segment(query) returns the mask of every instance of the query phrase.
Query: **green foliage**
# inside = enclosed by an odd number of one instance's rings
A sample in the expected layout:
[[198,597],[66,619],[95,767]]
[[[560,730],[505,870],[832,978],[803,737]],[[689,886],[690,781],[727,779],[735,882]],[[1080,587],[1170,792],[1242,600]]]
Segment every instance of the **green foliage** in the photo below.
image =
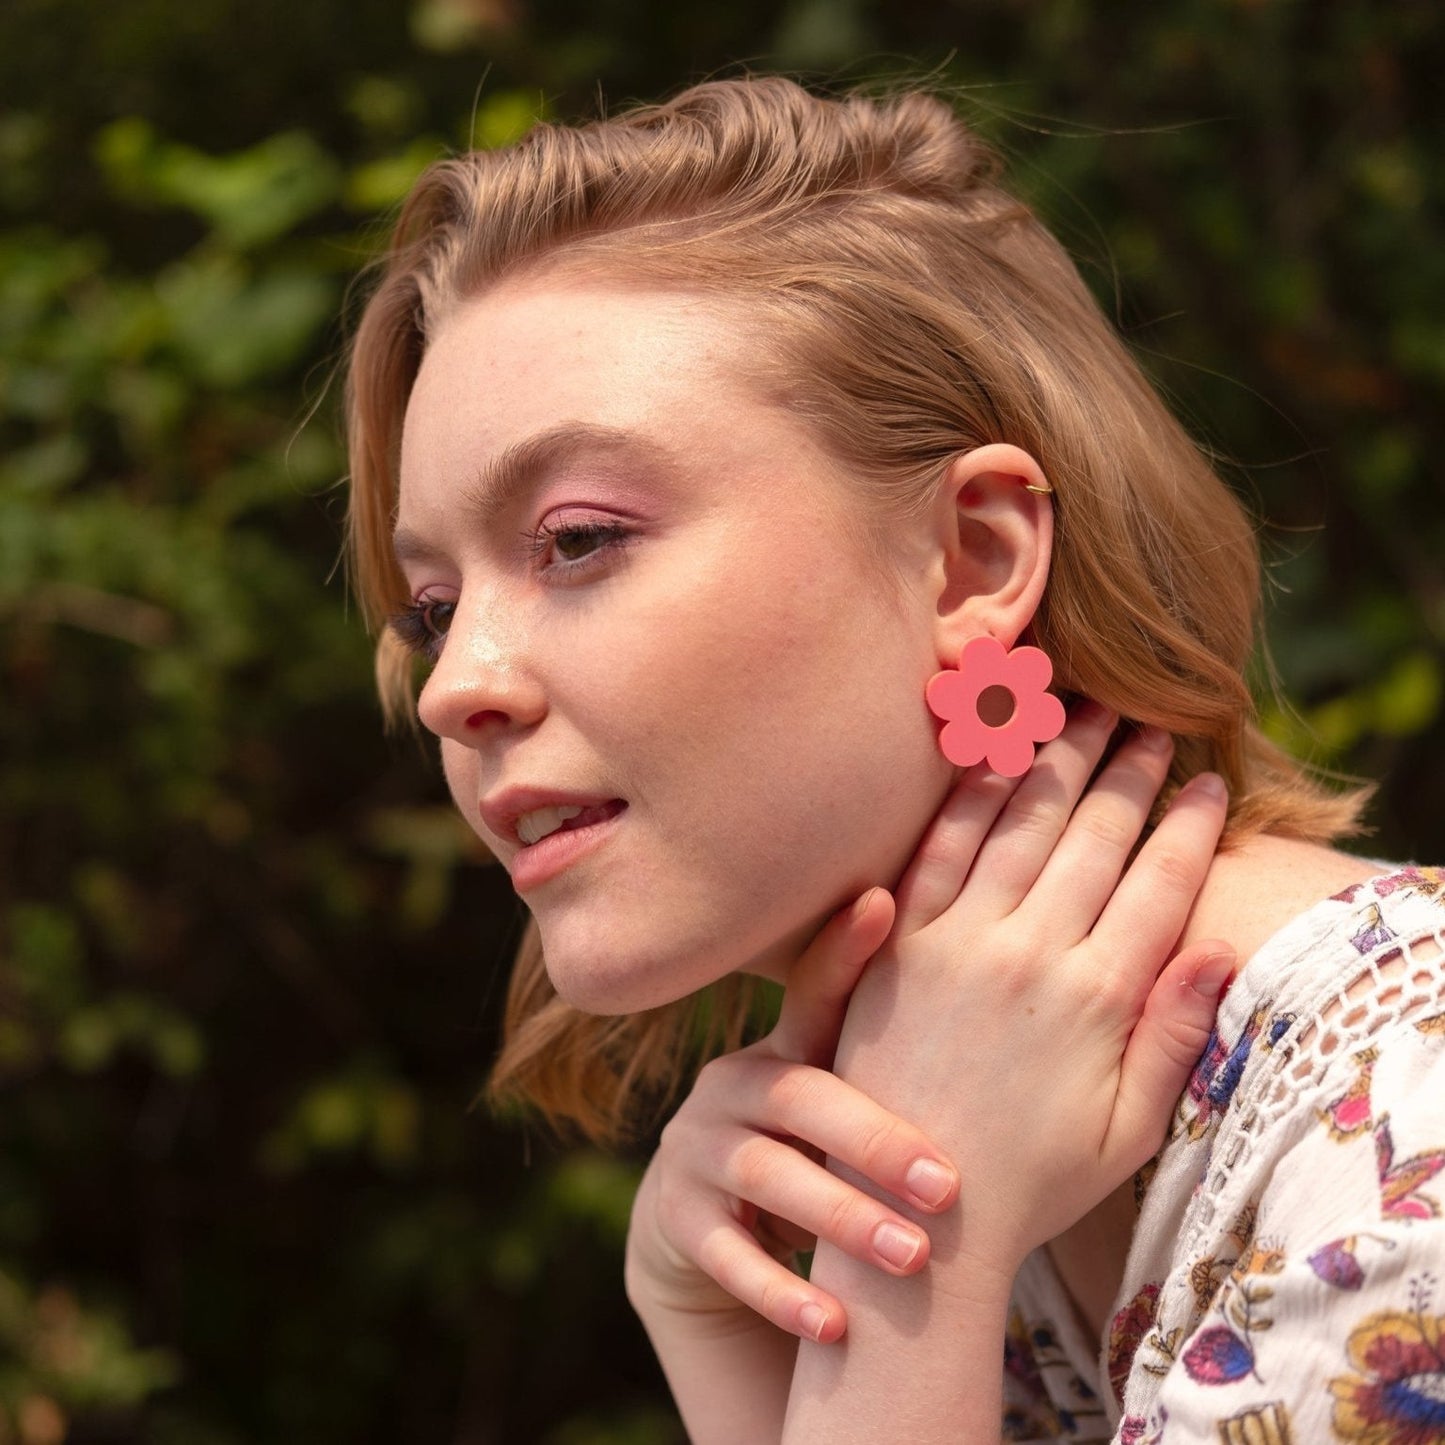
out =
[[634,1166],[530,1142],[471,1107],[493,1046],[515,905],[453,813],[421,746],[382,744],[365,639],[338,576],[341,456],[333,376],[349,286],[419,169],[454,146],[506,144],[536,118],[659,93],[743,58],[860,79],[914,56],[1009,157],[1015,180],[1063,233],[1167,390],[1270,520],[1273,651],[1293,706],[1268,713],[1276,735],[1331,766],[1383,777],[1375,852],[1441,856],[1445,519],[1435,478],[1445,380],[1439,22],[1425,5],[1177,0],[1120,14],[1063,0],[984,0],[963,8],[837,0],[693,8],[488,0],[136,3],[24,0],[0,17],[0,612],[0,1213],[0,1442],[156,1441],[163,1445],[444,1440],[650,1445],[680,1437],[617,1281]]
[[127,1329],[109,1310],[84,1305],[69,1291],[55,1285],[35,1292],[11,1277],[0,1272],[0,1348],[5,1352],[0,1371],[0,1427],[6,1438],[63,1440],[72,1418],[102,1419],[128,1412],[154,1392],[176,1382],[178,1365],[168,1351],[136,1349]]
[[208,225],[219,244],[245,251],[273,242],[332,203],[341,185],[340,167],[308,133],[292,131],[274,135],[237,154],[214,157],[186,145],[163,140],[145,119],[129,116],[104,128],[97,137],[96,154],[103,175],[117,198],[134,204],[159,203],[191,210]]

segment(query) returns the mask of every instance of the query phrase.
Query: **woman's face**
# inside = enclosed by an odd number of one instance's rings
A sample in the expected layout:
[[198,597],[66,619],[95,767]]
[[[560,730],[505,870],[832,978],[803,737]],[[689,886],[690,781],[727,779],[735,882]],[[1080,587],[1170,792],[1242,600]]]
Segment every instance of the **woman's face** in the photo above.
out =
[[416,606],[404,627],[442,635],[418,711],[439,739],[447,780],[461,813],[504,863],[539,925],[550,975],[563,998],[594,1013],[628,1012],[676,999],[738,968],[780,976],[827,915],[870,885],[894,881],[951,780],[923,695],[936,658],[926,538],[900,527],[887,572],[862,540],[868,520],[846,478],[804,427],[750,384],[748,320],[692,296],[593,284],[536,282],[503,286],[453,311],[431,341],[409,402],[403,440],[396,548]]

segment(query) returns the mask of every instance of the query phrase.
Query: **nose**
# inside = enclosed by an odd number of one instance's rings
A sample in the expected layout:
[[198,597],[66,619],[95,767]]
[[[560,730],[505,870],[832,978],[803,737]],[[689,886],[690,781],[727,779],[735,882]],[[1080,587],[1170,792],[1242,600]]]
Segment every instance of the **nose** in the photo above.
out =
[[418,716],[424,727],[438,736],[473,746],[500,730],[531,727],[545,715],[546,699],[519,625],[484,595],[470,601],[465,594],[458,604],[438,657],[418,699]]

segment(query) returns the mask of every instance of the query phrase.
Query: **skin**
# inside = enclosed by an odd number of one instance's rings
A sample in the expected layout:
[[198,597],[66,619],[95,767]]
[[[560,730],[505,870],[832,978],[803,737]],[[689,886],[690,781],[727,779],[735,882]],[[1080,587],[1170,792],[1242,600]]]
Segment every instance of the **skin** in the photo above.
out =
[[[997,1439],[1002,1320],[1013,1270],[1022,1253],[1099,1197],[1157,1148],[1167,1113],[1203,1043],[1234,954],[1217,943],[1182,952],[1155,983],[1154,975],[1204,875],[1223,820],[1223,795],[1188,788],[1120,882],[1119,878],[1169,761],[1166,739],[1128,743],[1080,801],[1115,719],[1085,708],[1041,755],[1026,786],[975,771],[949,796],[891,900],[879,890],[832,922],[794,969],[778,1030],[757,1046],[716,1062],[671,1123],[639,1193],[629,1245],[628,1289],[660,1353],[693,1441],[853,1439]],[[958,1189],[922,1202],[911,1191],[919,1133],[813,1061],[865,1052],[878,1013],[857,1009],[858,989],[874,981],[887,1004],[882,1021],[902,1038],[904,1083],[930,1089]],[[804,1282],[760,1254],[756,1215],[729,1200],[810,1226],[820,1234],[811,1280]],[[875,1228],[900,1222],[921,1236],[921,1256],[902,1269],[877,1256]],[[1038,1109],[1039,1081],[1074,1080],[1049,1118]],[[791,1137],[829,1153],[831,1175],[785,1142]],[[821,1342],[796,1355],[784,1331]],[[760,1311],[750,1319],[732,1295]],[[1032,1149],[1018,1136],[1027,1118]]]
[[[963,452],[940,477],[933,504],[880,537],[833,457],[750,377],[747,314],[687,295],[555,279],[503,286],[457,306],[431,339],[407,409],[396,545],[434,665],[419,702],[459,809],[509,869],[539,924],[551,979],[566,1000],[596,1012],[634,1011],[679,998],[739,968],[787,982],[785,1015],[769,1040],[708,1067],[664,1136],[634,1206],[627,1282],[695,1440],[899,1439],[898,1400],[908,1400],[907,1439],[996,1440],[1002,1317],[1013,1272],[1027,1250],[1047,1243],[1084,1316],[1098,1326],[1116,1289],[1133,1219],[1113,1191],[1156,1147],[1230,966],[1302,907],[1371,871],[1357,859],[1272,838],[1214,858],[1225,805],[1219,793],[1188,789],[1132,865],[1128,862],[1169,764],[1167,737],[1129,741],[1090,787],[1117,718],[1083,708],[1020,784],[975,769],[960,779],[938,752],[924,684],[976,635],[1016,641],[1047,586],[1053,519],[1036,462],[1008,445]],[[570,839],[524,847],[512,824],[552,800],[592,808]],[[812,1281],[802,1281],[776,1257],[817,1236]],[[1024,1116],[1038,1145],[1026,1153],[1014,1121]]]
[[[626,801],[603,846],[523,896],[538,921],[553,982],[568,1001],[597,1013],[631,1011],[680,997],[737,968],[780,976],[830,914],[872,884],[897,878],[951,782],[922,693],[939,660],[930,592],[941,586],[924,526],[890,538],[887,573],[864,543],[852,499],[838,486],[837,465],[789,414],[762,403],[745,375],[745,331],[694,298],[600,288],[504,288],[459,307],[432,340],[410,398],[403,438],[397,539],[414,598],[455,609],[418,711],[437,736],[456,806],[504,863],[513,866],[521,845],[482,817],[478,801],[516,787]],[[475,497],[486,468],[562,424],[617,431],[618,446],[591,442],[522,476],[486,509]],[[598,545],[570,571],[538,528],[623,526],[622,545]]]

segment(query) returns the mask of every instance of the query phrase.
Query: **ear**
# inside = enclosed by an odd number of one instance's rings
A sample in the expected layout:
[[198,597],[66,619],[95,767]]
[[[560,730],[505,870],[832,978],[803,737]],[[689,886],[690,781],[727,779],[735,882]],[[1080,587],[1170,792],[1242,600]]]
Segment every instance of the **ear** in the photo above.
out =
[[1040,604],[1052,557],[1053,515],[1049,484],[1037,462],[1026,451],[1009,444],[988,444],[955,457],[940,482],[933,519],[933,582],[936,608],[935,643],[941,665],[955,667],[965,642],[986,634],[1011,647],[1025,629]]

